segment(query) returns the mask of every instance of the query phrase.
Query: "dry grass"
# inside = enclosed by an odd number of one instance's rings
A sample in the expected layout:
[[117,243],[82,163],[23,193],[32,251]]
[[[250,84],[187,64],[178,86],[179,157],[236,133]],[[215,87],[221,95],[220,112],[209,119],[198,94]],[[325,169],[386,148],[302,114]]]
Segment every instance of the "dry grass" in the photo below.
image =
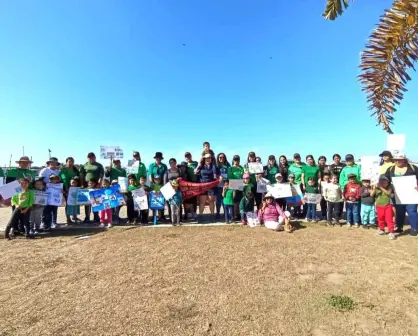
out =
[[[2,264],[0,302],[0,335],[246,335],[312,335],[316,336],[345,335],[418,335],[418,239],[406,237],[391,242],[385,237],[375,237],[372,230],[318,227],[313,225],[292,234],[270,232],[264,228],[222,227],[140,228],[131,230],[113,229],[105,233],[98,233],[85,240],[78,240],[69,236],[28,241],[20,239],[10,242],[0,242],[0,259]],[[343,312],[329,305],[326,298],[332,295],[347,296],[356,302],[355,309]]]

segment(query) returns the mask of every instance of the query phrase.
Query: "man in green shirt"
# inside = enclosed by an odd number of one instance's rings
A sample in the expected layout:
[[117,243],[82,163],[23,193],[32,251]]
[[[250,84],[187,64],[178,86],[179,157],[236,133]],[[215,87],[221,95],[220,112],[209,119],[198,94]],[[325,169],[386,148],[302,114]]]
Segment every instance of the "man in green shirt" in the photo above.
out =
[[104,169],[102,165],[96,161],[96,157],[94,153],[90,152],[87,156],[88,160],[85,164],[80,166],[80,173],[81,185],[87,186],[87,183],[93,178],[97,179],[99,184],[100,184],[102,179],[104,176]]
[[113,167],[112,165],[112,161],[110,167],[107,167],[105,172],[105,176],[109,178],[110,182],[111,182],[114,180],[118,180],[118,177],[126,177],[126,171],[125,169],[121,167],[121,161],[118,159],[114,159],[113,162]]
[[187,181],[192,182],[197,182],[197,177],[195,173],[195,169],[197,168],[198,164],[198,162],[192,160],[192,156],[190,152],[186,152],[185,155],[186,162],[187,166],[187,173],[186,171],[187,177]]
[[27,156],[23,156],[17,161],[18,167],[9,169],[6,173],[6,183],[9,183],[22,178],[26,178],[31,182],[36,177],[36,173],[30,170],[29,167],[30,164],[33,163]]

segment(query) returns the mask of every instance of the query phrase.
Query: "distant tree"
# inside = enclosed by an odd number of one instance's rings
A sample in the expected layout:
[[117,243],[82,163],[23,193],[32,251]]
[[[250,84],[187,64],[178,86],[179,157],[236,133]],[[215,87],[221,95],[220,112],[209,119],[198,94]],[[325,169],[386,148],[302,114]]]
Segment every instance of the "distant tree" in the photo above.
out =
[[[367,95],[370,110],[377,121],[377,125],[382,125],[383,129],[389,133],[393,133],[391,127],[394,119],[393,115],[396,110],[395,105],[399,105],[406,90],[405,85],[411,79],[407,72],[410,68],[414,69],[414,64],[418,58],[418,0],[395,0],[391,8],[386,10],[382,16],[378,25],[371,35],[361,56],[361,73],[358,77]],[[328,0],[323,15],[327,20],[335,20],[348,7],[350,0]]]

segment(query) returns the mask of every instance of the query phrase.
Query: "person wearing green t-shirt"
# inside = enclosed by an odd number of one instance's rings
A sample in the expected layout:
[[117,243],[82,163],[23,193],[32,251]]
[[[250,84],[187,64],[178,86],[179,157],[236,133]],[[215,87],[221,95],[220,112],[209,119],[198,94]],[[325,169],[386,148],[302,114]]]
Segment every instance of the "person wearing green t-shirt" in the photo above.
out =
[[[193,160],[190,152],[186,152],[185,155],[186,176],[185,181],[197,183],[197,177],[195,171],[198,166],[198,162]],[[194,196],[184,200],[184,206],[185,210],[186,218],[193,222],[197,220],[197,209],[198,197]]]
[[[240,164],[240,156],[238,155],[233,156],[232,165],[228,170],[227,175],[228,180],[232,180],[241,179],[243,178],[244,170],[242,166]],[[235,222],[240,220],[240,216],[239,205],[241,200],[243,196],[243,192],[239,190],[235,190],[234,193],[234,218]]]
[[33,206],[35,197],[33,191],[29,189],[30,182],[28,178],[21,178],[20,183],[21,191],[17,194],[12,197],[12,204],[15,208],[14,209],[11,217],[6,227],[5,232],[5,240],[11,240],[10,234],[13,227],[14,230],[18,230],[18,225],[19,221],[24,226],[25,232],[27,238],[34,238],[34,233],[30,231],[30,227],[29,223],[30,213],[31,207]]
[[33,181],[36,176],[36,173],[30,170],[29,167],[30,164],[33,163],[27,156],[23,156],[17,161],[18,167],[7,170],[6,175],[6,183],[9,183],[22,178],[27,178],[30,182]]
[[164,163],[162,163],[163,158],[163,154],[160,152],[156,152],[155,157],[154,155],[155,162],[151,164],[150,165],[148,170],[149,178],[151,186],[155,183],[154,178],[155,176],[159,176],[161,178],[163,177],[168,168],[167,167]]
[[302,178],[301,180],[303,166],[306,164],[301,161],[301,157],[299,153],[295,153],[293,157],[294,162],[290,166],[288,170],[289,174],[293,174],[294,176],[294,183],[299,185],[302,184]]
[[309,179],[312,178],[316,187],[320,184],[321,177],[320,170],[319,166],[317,166],[314,159],[312,155],[307,155],[306,158],[306,162],[307,164],[302,167],[301,181],[304,189],[305,189],[308,184]]
[[[125,169],[121,167],[121,161],[118,159],[114,159],[113,162],[113,166],[111,161],[110,167],[106,167],[105,176],[105,177],[109,178],[110,182],[115,181],[113,180],[118,180],[119,177],[126,177],[127,175],[127,173]],[[137,176],[136,173],[135,176]]]
[[137,180],[138,184],[140,179],[142,177],[147,177],[147,169],[144,163],[141,162],[141,157],[139,152],[137,151],[136,150],[133,154],[133,157],[134,161],[131,167],[130,171],[131,173],[136,175]]
[[233,206],[234,208],[233,190],[229,188],[229,180],[226,179],[222,181],[224,184],[222,193],[224,208],[225,218],[226,224],[230,224],[232,222],[233,218]]
[[271,184],[275,184],[276,182],[276,174],[280,172],[279,167],[277,163],[274,155],[270,155],[268,159],[268,163],[264,168],[264,176],[269,180]]
[[80,177],[80,172],[74,164],[74,160],[72,157],[68,157],[67,159],[66,157],[66,162],[65,167],[62,168],[59,175],[61,180],[62,181],[65,195],[66,196],[70,187],[71,181],[72,179],[76,177]]

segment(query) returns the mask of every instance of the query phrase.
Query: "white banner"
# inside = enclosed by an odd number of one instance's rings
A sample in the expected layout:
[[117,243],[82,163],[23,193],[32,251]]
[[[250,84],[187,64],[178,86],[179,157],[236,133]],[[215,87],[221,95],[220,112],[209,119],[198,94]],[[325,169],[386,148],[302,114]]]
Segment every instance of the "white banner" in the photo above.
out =
[[264,170],[263,167],[262,163],[252,162],[253,163],[248,163],[248,168],[250,173],[252,174],[263,173]]
[[175,194],[176,192],[172,186],[170,182],[168,182],[162,187],[161,187],[160,191],[163,195],[166,200],[170,200]]
[[360,160],[361,166],[361,177],[362,179],[367,178],[365,179],[370,179],[371,183],[376,184],[378,181],[380,174],[380,157],[378,156],[362,156]]
[[271,185],[267,185],[267,191],[272,194],[273,197],[276,198],[282,198],[291,197],[292,195],[292,191],[290,183],[278,183]]
[[20,185],[19,181],[15,180],[15,181],[5,184],[4,185],[0,187],[0,194],[3,198],[4,200],[9,199],[13,196],[23,191]]
[[395,191],[395,196],[396,204],[418,204],[418,191],[416,190],[417,184],[416,176],[412,175],[409,176],[392,177],[392,183],[394,187]]
[[229,189],[236,190],[244,191],[242,190],[244,189],[243,180],[241,179],[232,179],[230,180],[229,181]]
[[49,196],[48,192],[40,190],[35,190],[34,193],[35,198],[34,203],[35,204],[39,205],[46,206],[48,202],[48,198]]

